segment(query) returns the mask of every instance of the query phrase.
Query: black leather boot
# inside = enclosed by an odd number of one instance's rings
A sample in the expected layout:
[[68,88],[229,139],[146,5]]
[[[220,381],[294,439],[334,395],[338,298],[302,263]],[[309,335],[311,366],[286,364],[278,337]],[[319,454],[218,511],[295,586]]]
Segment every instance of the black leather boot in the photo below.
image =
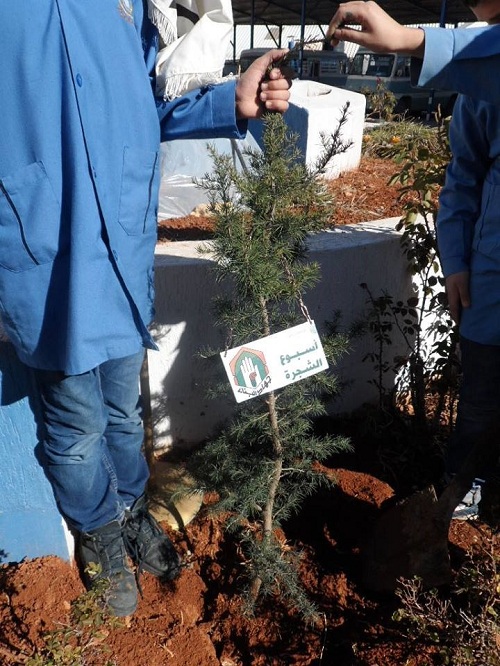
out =
[[93,576],[84,570],[85,583],[89,589],[98,580],[105,579],[109,580],[109,587],[105,593],[106,607],[112,615],[123,617],[130,615],[137,609],[138,592],[134,574],[128,565],[123,533],[123,526],[117,521],[113,521],[105,525],[89,532],[82,532],[79,537],[78,547],[81,564],[84,569],[91,563],[99,565],[99,572]]
[[178,576],[180,571],[180,558],[170,540],[153,516],[149,512],[146,498],[144,494],[135,501],[131,509],[126,512],[124,528],[124,540],[126,549],[129,555],[138,567],[138,575],[143,569],[164,580],[171,580]]

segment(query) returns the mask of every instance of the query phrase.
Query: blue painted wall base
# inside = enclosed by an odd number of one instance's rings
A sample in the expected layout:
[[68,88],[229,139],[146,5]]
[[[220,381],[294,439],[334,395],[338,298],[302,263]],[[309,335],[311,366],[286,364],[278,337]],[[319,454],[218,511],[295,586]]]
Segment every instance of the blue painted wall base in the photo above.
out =
[[10,342],[0,341],[0,562],[17,562],[27,558],[33,558],[48,555],[56,555],[68,560],[71,556],[63,521],[56,505],[50,484],[36,456],[39,439],[37,432],[37,405],[29,371],[19,361]]
[[66,560],[70,558],[60,515],[51,508],[44,509],[4,512],[0,514],[0,562],[19,562],[26,558],[30,559],[50,555],[58,556]]

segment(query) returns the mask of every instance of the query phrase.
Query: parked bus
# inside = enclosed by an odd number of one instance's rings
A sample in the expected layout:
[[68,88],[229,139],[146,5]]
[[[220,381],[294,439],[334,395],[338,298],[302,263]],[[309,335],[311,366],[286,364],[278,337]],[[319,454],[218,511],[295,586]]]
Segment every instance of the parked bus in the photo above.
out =
[[[344,88],[358,92],[364,92],[376,89],[378,83],[382,83],[388,91],[392,92],[396,98],[396,105],[394,110],[395,114],[418,113],[436,110],[439,103],[444,117],[451,114],[457,95],[454,91],[433,91],[429,89],[415,87],[411,85],[410,76],[410,57],[388,53],[375,53],[361,47],[351,61]],[[370,111],[369,105],[366,110]]]

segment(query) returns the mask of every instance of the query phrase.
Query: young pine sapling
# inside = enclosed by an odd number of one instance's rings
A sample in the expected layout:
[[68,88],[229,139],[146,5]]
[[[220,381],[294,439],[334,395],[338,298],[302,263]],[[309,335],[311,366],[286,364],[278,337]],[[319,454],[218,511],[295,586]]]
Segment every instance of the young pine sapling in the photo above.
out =
[[[271,114],[264,119],[263,151],[247,151],[248,165],[241,173],[237,171],[230,157],[211,151],[215,169],[200,182],[208,193],[215,220],[215,232],[211,251],[217,277],[229,288],[215,302],[217,324],[228,332],[228,347],[239,346],[304,322],[309,317],[303,295],[320,280],[319,266],[307,260],[307,237],[328,227],[334,210],[326,181],[319,176],[330,157],[347,149],[351,143],[342,141],[342,128],[348,118],[346,105],[336,132],[324,139],[325,153],[314,169],[307,167],[297,151],[296,140],[279,114]],[[328,436],[320,437],[314,433],[314,419],[325,413],[325,400],[339,391],[339,384],[333,372],[321,373],[252,399],[238,406],[234,417],[217,436],[191,457],[190,468],[200,487],[219,493],[218,509],[228,512],[228,526],[237,531],[244,552],[247,608],[254,611],[257,600],[267,595],[278,595],[307,618],[315,617],[315,609],[300,585],[297,570],[297,555],[287,543],[280,528],[286,520],[298,511],[304,499],[329,481],[315,468],[315,464],[350,446],[345,438]],[[321,339],[331,366],[348,348],[348,336],[334,333]]]

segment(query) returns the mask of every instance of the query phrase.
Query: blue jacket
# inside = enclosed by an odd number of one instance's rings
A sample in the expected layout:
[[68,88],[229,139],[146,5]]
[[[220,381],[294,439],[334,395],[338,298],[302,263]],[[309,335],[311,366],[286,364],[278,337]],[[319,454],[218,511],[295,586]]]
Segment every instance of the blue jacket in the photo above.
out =
[[156,211],[159,180],[158,155],[160,139],[224,136],[241,137],[244,130],[235,120],[234,82],[200,89],[172,102],[154,101],[151,78],[157,46],[157,34],[144,12],[143,0],[6,0],[0,3],[0,61],[2,65],[0,84],[0,316],[21,360],[32,367],[60,370],[72,375],[83,372],[109,359],[122,357],[154,344],[146,328],[153,314],[153,263],[156,234]]
[[453,157],[447,170],[445,184],[441,192],[439,210],[437,218],[437,235],[442,268],[445,276],[464,271],[470,271],[471,307],[463,310],[460,327],[461,333],[467,338],[483,344],[500,344],[500,107],[460,95],[456,102],[450,126],[450,140]]
[[446,182],[440,197],[440,206],[437,221],[437,231],[441,262],[445,276],[465,270],[470,271],[470,284],[471,306],[461,311],[460,334],[471,340],[484,344],[500,345],[500,170],[499,166],[500,144],[500,118],[498,109],[491,104],[500,104],[500,26],[494,25],[482,28],[457,29],[425,28],[425,55],[423,60],[412,59],[412,82],[420,86],[455,90],[470,97],[459,97],[454,109],[450,131],[453,159],[447,171]]
[[500,103],[500,78],[497,73],[500,69],[500,26],[494,25],[489,27],[463,29],[423,28],[425,33],[425,56],[423,60],[412,59],[412,82],[416,85],[431,88],[453,90],[491,103]]

